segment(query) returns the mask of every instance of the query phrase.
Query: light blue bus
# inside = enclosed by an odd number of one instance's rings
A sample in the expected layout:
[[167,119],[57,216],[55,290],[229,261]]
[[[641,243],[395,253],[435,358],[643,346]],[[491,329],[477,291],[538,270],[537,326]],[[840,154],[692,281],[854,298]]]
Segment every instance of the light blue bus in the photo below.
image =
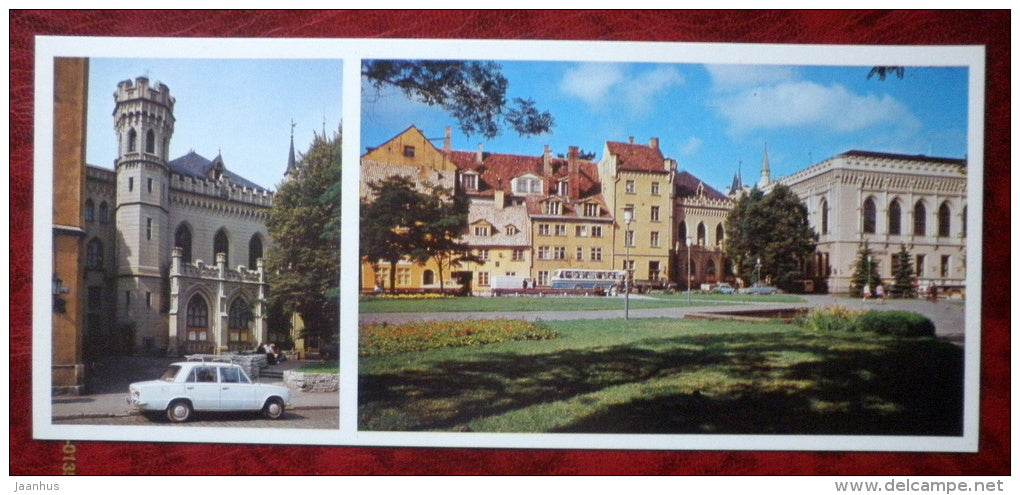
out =
[[620,288],[626,276],[626,270],[567,269],[557,269],[552,272],[550,279],[550,287],[554,289],[571,289],[582,290],[599,288],[608,291],[615,286]]

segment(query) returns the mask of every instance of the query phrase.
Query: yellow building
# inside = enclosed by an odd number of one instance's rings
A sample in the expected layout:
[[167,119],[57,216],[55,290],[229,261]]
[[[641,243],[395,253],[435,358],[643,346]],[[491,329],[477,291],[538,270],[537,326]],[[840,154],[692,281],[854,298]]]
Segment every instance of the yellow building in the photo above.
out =
[[652,138],[647,145],[635,144],[632,137],[627,143],[606,142],[598,170],[605,200],[615,222],[609,247],[612,267],[629,270],[636,284],[649,283],[664,284],[676,270],[672,263],[676,257],[676,236],[673,226],[673,189],[676,176],[676,161],[662,156],[658,138]]

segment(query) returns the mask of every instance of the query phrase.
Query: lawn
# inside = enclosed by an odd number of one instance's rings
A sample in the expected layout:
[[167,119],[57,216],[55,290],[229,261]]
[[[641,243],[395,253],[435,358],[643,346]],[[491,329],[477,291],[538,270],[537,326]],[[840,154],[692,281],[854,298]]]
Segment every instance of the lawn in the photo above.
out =
[[[421,299],[405,298],[379,298],[370,296],[361,298],[358,308],[361,313],[440,312],[582,311],[607,310],[622,310],[625,302],[622,296],[605,297],[558,296],[536,297],[458,297]],[[739,305],[755,302],[795,303],[804,300],[794,295],[748,295],[698,294],[691,294],[691,306]],[[672,294],[632,295],[629,302],[631,309],[646,309],[688,306],[688,296],[682,292]]]
[[866,333],[813,332],[782,323],[745,323],[667,319],[614,320],[541,322],[559,336],[550,340],[528,340],[359,358],[359,429],[381,431],[442,431],[519,432],[933,435],[954,436],[962,435],[962,349],[938,339],[899,339]]

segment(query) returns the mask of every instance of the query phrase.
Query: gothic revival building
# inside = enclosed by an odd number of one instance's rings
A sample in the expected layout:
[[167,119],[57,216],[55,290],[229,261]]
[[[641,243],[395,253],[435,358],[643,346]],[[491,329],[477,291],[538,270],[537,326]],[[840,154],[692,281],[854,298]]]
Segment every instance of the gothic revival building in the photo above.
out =
[[113,121],[117,136],[117,156],[112,170],[91,165],[86,168],[84,208],[85,292],[84,352],[91,353],[115,350],[176,354],[251,349],[268,338],[263,308],[266,286],[261,259],[270,242],[264,223],[273,200],[273,192],[229,171],[221,154],[210,160],[194,152],[172,160],[167,156],[176,121],[174,115],[175,99],[166,86],[141,77],[120,82],[114,95]]

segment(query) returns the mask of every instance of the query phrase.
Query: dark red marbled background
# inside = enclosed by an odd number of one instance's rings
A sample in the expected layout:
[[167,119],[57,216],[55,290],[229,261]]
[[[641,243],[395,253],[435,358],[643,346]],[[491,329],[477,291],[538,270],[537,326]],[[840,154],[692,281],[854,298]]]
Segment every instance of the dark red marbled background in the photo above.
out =
[[986,45],[987,53],[985,144],[984,296],[981,352],[980,451],[976,454],[923,453],[640,451],[376,448],[357,447],[261,446],[78,442],[78,474],[544,474],[697,474],[754,475],[782,474],[874,475],[1006,475],[1010,473],[1010,343],[1009,288],[1010,40],[1010,11],[326,11],[10,11],[10,220],[11,224],[10,321],[10,473],[16,475],[60,475],[61,441],[32,441],[30,403],[31,319],[33,35],[216,37],[453,38],[736,42],[753,43]]

